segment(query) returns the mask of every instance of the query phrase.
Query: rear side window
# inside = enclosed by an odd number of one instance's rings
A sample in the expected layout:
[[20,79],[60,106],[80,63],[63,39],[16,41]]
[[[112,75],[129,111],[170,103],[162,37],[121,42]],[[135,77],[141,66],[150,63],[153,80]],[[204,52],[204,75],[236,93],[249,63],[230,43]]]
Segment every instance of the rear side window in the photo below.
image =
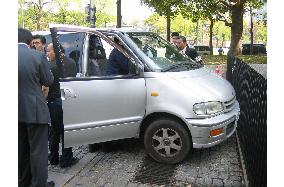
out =
[[210,48],[207,46],[205,46],[205,51],[210,51]]
[[207,46],[199,46],[199,51],[210,51],[209,47]]
[[198,51],[210,51],[210,48],[207,46],[194,46],[194,48]]
[[[70,33],[66,34],[58,34],[59,36],[59,41],[60,43],[63,47],[65,51],[65,55],[70,58],[71,58],[75,61],[77,69],[77,73],[82,73],[82,54],[84,38],[85,34],[83,33]],[[52,42],[51,35],[46,35],[46,43],[48,44]]]

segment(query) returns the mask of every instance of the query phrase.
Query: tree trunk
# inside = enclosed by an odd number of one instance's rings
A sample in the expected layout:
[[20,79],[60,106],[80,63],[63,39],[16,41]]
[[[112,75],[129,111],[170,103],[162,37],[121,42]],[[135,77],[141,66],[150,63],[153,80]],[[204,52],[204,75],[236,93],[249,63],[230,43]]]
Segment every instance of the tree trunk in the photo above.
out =
[[41,0],[38,0],[38,14],[36,18],[36,30],[41,30],[41,26],[40,22],[42,15],[42,5],[43,7],[42,2]]
[[41,14],[40,12],[37,16],[36,21],[36,29],[37,31],[41,30],[41,26],[40,22],[41,18]]
[[254,44],[253,39],[253,22],[252,11],[252,7],[250,7],[250,20],[251,24],[250,31],[250,38],[251,36],[250,41],[250,55],[253,55],[253,42]]
[[244,8],[243,3],[241,0],[240,2],[233,6],[232,7],[231,16],[232,20],[231,31],[231,38],[230,51],[233,55],[237,55],[241,54],[241,42],[243,30],[243,16]]
[[196,33],[195,34],[195,38],[194,45],[197,45],[198,43],[198,19],[196,23],[196,27],[195,31]]
[[170,14],[168,13],[166,17],[167,22],[166,29],[167,41],[171,42],[170,41]]
[[210,19],[210,36],[209,43],[210,51],[210,55],[213,55],[213,39],[212,41],[213,35],[213,29],[214,23],[213,19]]

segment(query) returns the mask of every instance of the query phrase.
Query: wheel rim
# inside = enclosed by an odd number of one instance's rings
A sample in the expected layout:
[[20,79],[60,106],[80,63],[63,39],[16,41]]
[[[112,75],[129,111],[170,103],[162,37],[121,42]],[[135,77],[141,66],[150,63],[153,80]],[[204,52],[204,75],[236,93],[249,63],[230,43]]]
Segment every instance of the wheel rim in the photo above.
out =
[[161,156],[166,157],[172,157],[176,155],[181,151],[182,147],[182,141],[180,136],[177,131],[167,128],[163,128],[159,129],[153,134],[152,139],[152,146],[155,151]]

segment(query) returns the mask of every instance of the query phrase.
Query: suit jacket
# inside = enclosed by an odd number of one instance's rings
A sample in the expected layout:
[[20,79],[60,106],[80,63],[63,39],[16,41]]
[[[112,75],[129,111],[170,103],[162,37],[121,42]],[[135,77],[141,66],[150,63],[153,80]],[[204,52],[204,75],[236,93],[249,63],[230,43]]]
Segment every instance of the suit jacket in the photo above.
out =
[[26,45],[22,44],[18,44],[18,122],[31,123],[38,123],[43,124],[50,123],[50,116],[46,100],[43,94],[42,89],[42,85],[47,86],[47,87],[51,85],[54,78],[50,70],[49,63],[48,63],[44,54],[33,49],[29,49]]
[[194,48],[190,48],[187,44],[185,54],[190,58],[193,60],[197,60],[195,59],[199,56],[197,52]]
[[106,73],[106,75],[127,75],[129,71],[129,59],[122,54],[118,49],[114,48],[111,52],[109,56]]
[[50,64],[50,68],[54,77],[54,80],[52,84],[49,88],[49,90],[47,100],[49,102],[61,97],[60,86],[59,78],[72,77],[76,77],[77,71],[76,65],[74,60],[65,56],[63,58],[63,65],[62,63],[63,72],[62,70],[63,75],[60,75],[60,71],[58,66],[56,63],[56,61],[52,61],[48,64]]
[[65,56],[63,56],[63,62],[62,66],[63,70],[63,78],[68,77],[76,77],[77,71],[77,69],[75,61],[71,58],[69,58]]

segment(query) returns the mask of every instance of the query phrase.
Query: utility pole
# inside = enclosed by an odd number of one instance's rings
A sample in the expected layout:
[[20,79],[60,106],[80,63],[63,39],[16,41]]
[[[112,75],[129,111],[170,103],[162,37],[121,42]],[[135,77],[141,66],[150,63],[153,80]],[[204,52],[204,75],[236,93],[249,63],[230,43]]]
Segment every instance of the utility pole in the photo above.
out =
[[95,17],[96,11],[96,7],[94,5],[94,1],[92,0],[90,0],[90,4],[87,4],[86,8],[85,6],[85,11],[87,15],[87,16],[86,20],[90,22],[90,26],[91,28],[95,28],[96,16]]
[[122,17],[121,14],[121,0],[117,0],[117,26],[115,27],[120,28],[121,28]]
[[96,9],[94,5],[94,0],[90,0],[90,26],[91,28],[95,28],[95,23],[96,19],[95,12],[96,14]]

